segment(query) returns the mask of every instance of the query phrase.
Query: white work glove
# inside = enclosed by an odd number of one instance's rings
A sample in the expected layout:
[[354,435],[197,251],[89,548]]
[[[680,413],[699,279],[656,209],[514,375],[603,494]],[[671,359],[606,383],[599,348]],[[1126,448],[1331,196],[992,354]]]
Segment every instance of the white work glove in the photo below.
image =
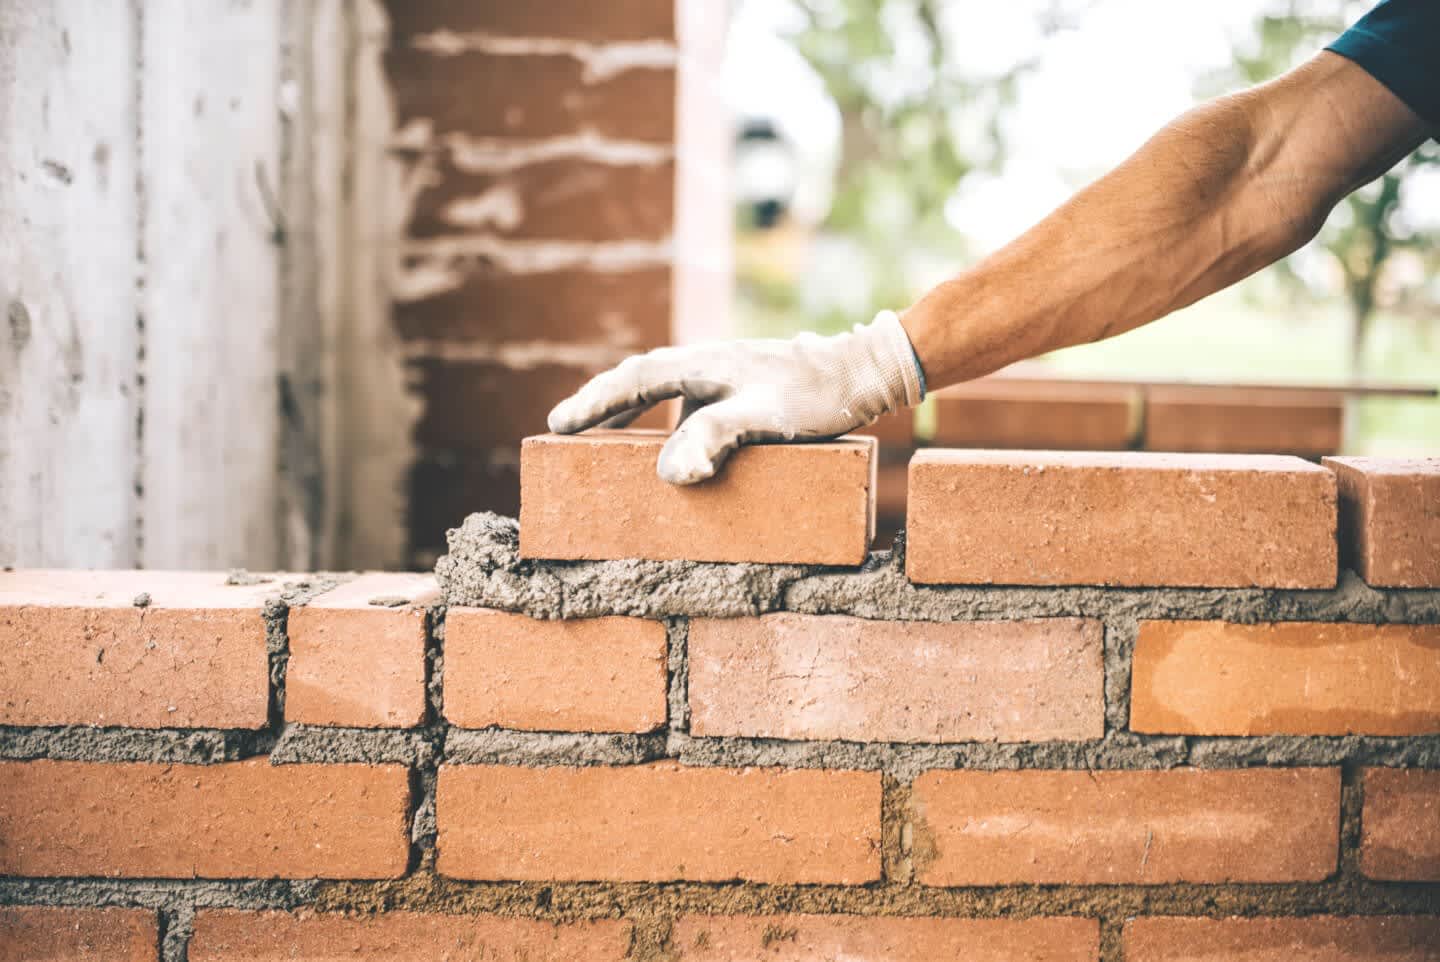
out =
[[788,340],[745,340],[662,348],[626,359],[616,367],[597,376],[551,411],[547,421],[552,432],[569,435],[597,425],[622,426],[656,403],[675,396],[687,399],[681,424],[662,448],[656,470],[662,479],[675,484],[691,484],[711,477],[732,449],[745,442],[829,439],[866,425],[887,412],[921,402],[924,392],[923,374],[907,335],[894,312],[882,311],[870,325],[857,325],[853,332],[826,337],[805,333]]

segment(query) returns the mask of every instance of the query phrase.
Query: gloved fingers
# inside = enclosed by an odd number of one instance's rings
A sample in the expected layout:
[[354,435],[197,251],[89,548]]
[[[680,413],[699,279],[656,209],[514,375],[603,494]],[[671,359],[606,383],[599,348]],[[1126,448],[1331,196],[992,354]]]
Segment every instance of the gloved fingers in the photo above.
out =
[[683,349],[663,348],[646,354],[629,357],[615,367],[593,377],[573,395],[557,404],[548,415],[547,422],[551,431],[561,434],[577,433],[635,408],[645,409],[659,401],[682,395],[684,389],[682,373],[685,369]]
[[699,408],[674,432],[664,445],[658,458],[657,473],[662,480],[681,485],[697,483],[714,475],[727,456],[750,435],[753,422],[749,406],[740,398],[734,397]]

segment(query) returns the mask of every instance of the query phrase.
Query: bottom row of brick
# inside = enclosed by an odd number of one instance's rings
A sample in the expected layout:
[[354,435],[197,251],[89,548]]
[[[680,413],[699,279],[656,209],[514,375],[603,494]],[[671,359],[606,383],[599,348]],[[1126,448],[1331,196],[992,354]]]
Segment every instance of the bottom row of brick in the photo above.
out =
[[[195,915],[188,957],[191,962],[220,962],[370,958],[404,962],[439,959],[524,959],[528,962],[569,962],[576,959],[620,962],[630,956],[634,933],[631,921],[610,919],[559,924],[515,917],[398,912],[358,917],[330,914],[202,910]],[[1100,922],[1087,918],[974,919],[797,915],[749,916],[688,915],[676,920],[669,937],[669,958],[691,962],[739,962],[759,957],[784,962],[831,958],[880,958],[900,962],[953,958],[976,962],[1094,962],[1099,956]],[[1136,918],[1125,923],[1123,940],[1127,962],[1277,962],[1304,959],[1308,962],[1432,962],[1440,957],[1440,917],[1324,917],[1296,918]],[[158,959],[159,919],[150,910],[35,907],[0,908],[0,960],[65,959],[77,962],[153,962]]]

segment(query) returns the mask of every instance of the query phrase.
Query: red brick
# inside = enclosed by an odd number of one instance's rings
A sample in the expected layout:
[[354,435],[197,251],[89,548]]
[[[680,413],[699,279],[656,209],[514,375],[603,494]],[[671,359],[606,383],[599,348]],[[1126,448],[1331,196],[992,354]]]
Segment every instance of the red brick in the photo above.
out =
[[425,410],[415,429],[416,440],[426,446],[467,448],[482,448],[516,443],[544,424],[549,409],[573,393],[608,364],[602,362],[590,367],[546,363],[533,367],[511,367],[502,362],[455,362],[435,359],[416,362],[413,369],[420,375],[419,392],[426,400]]
[[400,127],[412,121],[423,122],[437,134],[461,132],[480,138],[546,138],[591,133],[608,138],[666,144],[674,143],[677,87],[676,72],[670,67],[641,67],[590,77],[582,60],[563,54],[496,55],[471,51],[448,55],[409,48],[392,48],[385,56]]
[[477,3],[472,0],[385,0],[394,41],[411,43],[416,35],[440,31],[529,38],[568,38],[594,44],[674,39],[677,29],[675,0],[627,0],[622,4],[597,5],[590,0],[549,0],[543,3]]
[[880,773],[806,770],[690,768],[668,762],[635,767],[529,768],[498,766],[442,766],[438,786],[438,869],[445,876],[480,880],[747,881],[770,883],[860,884],[879,880]]
[[392,308],[399,336],[408,340],[449,340],[491,344],[510,342],[563,342],[569,344],[608,344],[619,350],[637,351],[665,345],[671,341],[672,269],[666,265],[603,273],[576,269],[509,274],[485,261],[463,263],[458,286],[421,298],[401,301]]
[[1219,919],[1155,917],[1129,920],[1124,929],[1125,962],[1330,962],[1440,962],[1440,918],[1388,917],[1223,918]]
[[513,960],[519,962],[570,962],[581,959],[620,962],[628,957],[633,925],[628,921],[608,920],[562,924],[519,918],[504,918],[492,915],[391,912],[358,917],[330,914],[199,910],[196,914],[188,958],[192,962],[330,962],[340,956],[388,962],[434,962],[438,960]]
[[913,582],[932,583],[1051,585],[1332,587],[1337,580],[1334,477],[1320,467],[1290,456],[932,450],[919,452],[911,462],[906,571]]
[[473,230],[504,237],[531,240],[552,239],[591,242],[622,241],[663,241],[671,235],[675,213],[675,163],[602,163],[568,157],[495,172],[468,172],[444,163],[433,182],[419,193],[409,227],[412,236],[433,236]]
[[1061,450],[1124,450],[1132,447],[1139,432],[1141,400],[1139,389],[1129,385],[1073,384],[991,376],[936,392],[934,444],[959,447],[1042,448]]
[[1368,583],[1375,586],[1413,588],[1440,588],[1440,458],[1410,459],[1350,458],[1326,458],[1322,463],[1336,473],[1340,500],[1340,533],[1344,560]]
[[817,960],[884,960],[888,962],[929,962],[946,959],[980,962],[1097,962],[1099,949],[1099,921],[1082,918],[972,919],[787,915],[765,916],[691,916],[677,920],[670,941],[680,962],[751,962],[762,957],[769,962],[813,962]]
[[302,724],[365,727],[404,727],[422,723],[425,712],[425,606],[440,600],[433,576],[402,573],[374,573],[365,575],[325,593],[288,613],[290,655],[286,679],[285,719]]
[[917,879],[927,885],[978,886],[1009,884],[1132,884],[1318,881],[1333,873],[1337,864],[1340,782],[1338,769],[1180,770],[1150,771],[931,771],[916,778],[911,802]]
[[674,486],[658,479],[654,468],[665,437],[660,432],[628,431],[528,438],[523,442],[520,552],[523,557],[566,559],[646,558],[709,561],[853,565],[863,563],[874,529],[875,440],[855,437],[817,444],[747,446],[735,451],[717,477],[693,486]]
[[1440,731],[1440,626],[1291,623],[1248,625],[1200,621],[1142,621],[1134,653],[1130,726],[1134,731],[1208,735],[1343,734],[1409,735]]
[[265,758],[211,765],[40,761],[0,763],[0,875],[189,878],[382,878],[402,875],[408,862],[408,770],[399,766],[339,765],[270,765]]
[[692,619],[689,630],[691,732],[696,735],[895,742],[1018,741],[1076,740],[1101,737],[1104,731],[1102,625],[1095,620],[1058,618],[1026,621],[929,623],[868,621],[850,617],[779,613],[751,619]]
[[1156,451],[1250,453],[1283,453],[1314,456],[1333,453],[1342,445],[1344,401],[1339,393],[1324,391],[1253,389],[1207,386],[1149,387],[1146,392],[1145,423],[1145,449]]
[[445,715],[452,724],[470,728],[489,727],[547,731],[645,732],[661,727],[667,719],[667,641],[664,623],[629,617],[611,617],[566,621],[535,620],[524,615],[483,609],[451,607],[446,614],[444,696]]
[[[19,571],[0,573],[0,724],[90,726],[260,728],[267,722],[268,670],[263,599],[278,592],[277,582],[245,587],[225,585],[226,574],[213,572],[93,571]],[[141,593],[149,595],[148,607],[136,607],[133,602]]]
[[0,907],[0,962],[157,962],[159,941],[157,917],[153,911],[121,908],[88,909],[29,906]]
[[1362,817],[1362,843],[1360,861],[1362,872],[1372,878],[1392,880],[1440,881],[1440,770],[1404,770],[1372,767],[1364,775],[1364,807]]

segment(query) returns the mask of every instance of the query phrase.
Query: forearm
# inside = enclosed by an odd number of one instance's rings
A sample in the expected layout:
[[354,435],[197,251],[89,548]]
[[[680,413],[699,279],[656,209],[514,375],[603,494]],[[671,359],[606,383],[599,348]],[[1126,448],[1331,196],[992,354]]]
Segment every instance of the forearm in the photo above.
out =
[[970,270],[930,291],[902,318],[932,388],[963,381],[1046,351],[1105,338],[1152,321],[1233,283],[1288,254],[1313,237],[1330,209],[1344,194],[1387,167],[1424,138],[1417,120],[1359,69],[1334,55],[1324,55],[1276,82],[1196,108],[1163,129],[1118,168],[1085,189],[1035,227]]

